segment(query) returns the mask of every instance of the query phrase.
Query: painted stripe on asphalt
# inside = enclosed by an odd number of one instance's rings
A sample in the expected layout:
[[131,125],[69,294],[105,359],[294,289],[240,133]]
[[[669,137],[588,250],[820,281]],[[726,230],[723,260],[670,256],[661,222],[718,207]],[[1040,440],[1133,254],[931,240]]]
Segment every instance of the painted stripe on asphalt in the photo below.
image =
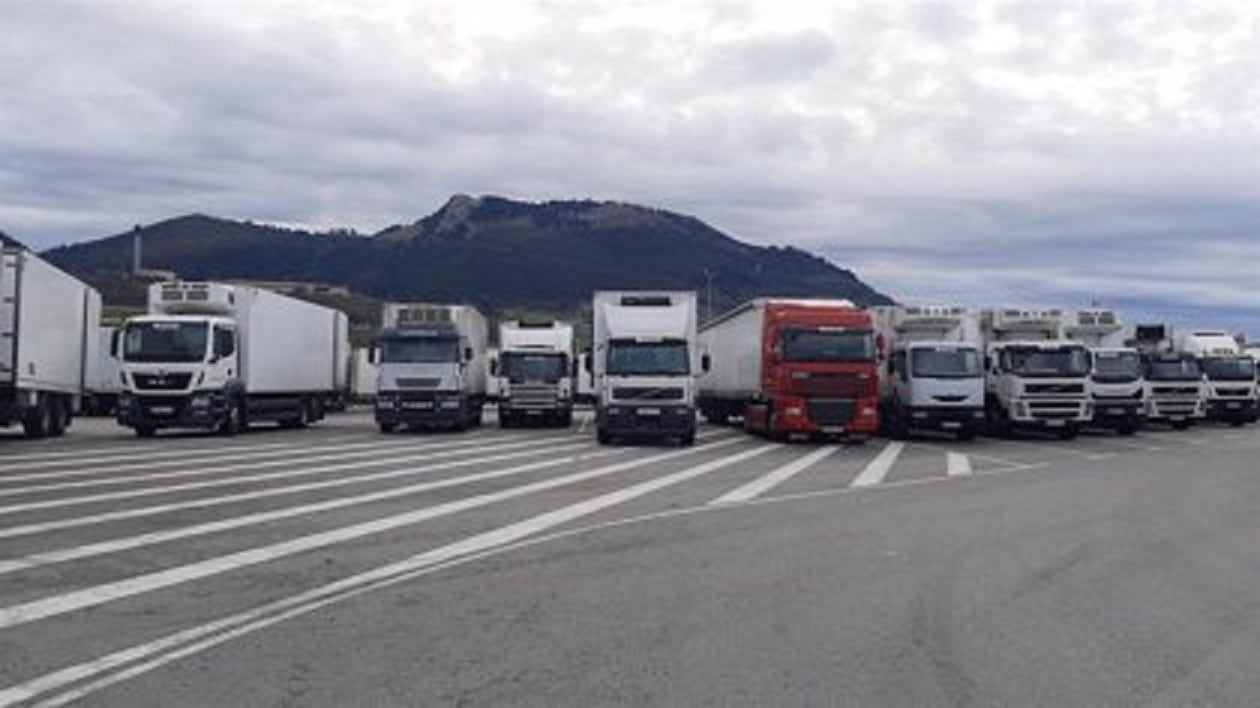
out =
[[967,476],[972,474],[972,466],[970,458],[966,455],[954,452],[947,452],[947,475],[952,477],[963,476]]
[[905,447],[904,443],[898,442],[890,442],[863,470],[851,484],[852,487],[868,487],[880,484],[894,465]]
[[[564,524],[684,482],[775,449],[761,446],[580,502],[425,552],[399,562],[384,566],[225,618],[194,627],[87,662],[62,669],[0,691],[0,706],[14,705],[150,657],[157,656],[141,664],[134,664],[122,672],[84,685],[46,701],[43,705],[62,705],[123,680],[134,677],[178,659],[351,597],[407,581],[412,577],[486,553]],[[730,440],[703,447],[710,448],[735,441]],[[685,450],[665,455],[671,457],[689,452]]]
[[0,515],[36,510],[73,506],[105,501],[111,501],[250,483],[311,476],[339,470],[349,470],[460,455],[515,448],[535,448],[555,441],[543,440],[485,446],[476,449],[440,450],[421,454],[381,458],[302,469],[251,475],[245,475],[181,484],[29,502],[0,506]]
[[[0,608],[0,629],[6,629],[198,580],[408,526],[424,521],[563,486],[582,482],[618,472],[732,444],[737,440],[728,440],[610,465],[590,471],[563,476],[373,520],[187,564],[6,607]],[[755,448],[740,454],[749,458],[770,448]]]
[[[570,455],[482,473],[416,484],[348,497],[344,497],[228,518],[191,526],[153,532],[74,547],[42,552],[19,558],[0,561],[0,575],[65,562],[84,559],[167,542],[226,531],[291,518],[376,502],[526,473],[560,465],[619,454],[620,450],[604,450],[582,455]],[[590,446],[581,443],[572,443],[561,449],[571,449]]]
[[722,504],[743,502],[755,498],[781,484],[833,454],[838,449],[834,446],[827,446],[800,457],[711,501],[710,504]]

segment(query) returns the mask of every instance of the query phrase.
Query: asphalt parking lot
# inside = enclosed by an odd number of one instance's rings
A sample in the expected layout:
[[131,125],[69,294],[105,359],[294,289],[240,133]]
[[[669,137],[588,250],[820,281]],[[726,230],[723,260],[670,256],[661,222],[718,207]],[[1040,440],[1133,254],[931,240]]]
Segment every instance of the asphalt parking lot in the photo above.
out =
[[32,442],[8,435],[0,445],[0,705],[520,705],[1257,705],[1260,680],[1251,669],[1260,646],[1260,437],[1255,428],[1202,427],[1183,432],[1151,430],[1129,438],[1089,433],[1077,439],[873,440],[861,446],[771,442],[704,425],[695,448],[598,446],[585,418],[569,430],[484,428],[466,433],[380,435],[364,412],[351,412],[299,431],[259,430],[233,439],[193,434],[139,441],[107,420],[80,420],[64,440]]

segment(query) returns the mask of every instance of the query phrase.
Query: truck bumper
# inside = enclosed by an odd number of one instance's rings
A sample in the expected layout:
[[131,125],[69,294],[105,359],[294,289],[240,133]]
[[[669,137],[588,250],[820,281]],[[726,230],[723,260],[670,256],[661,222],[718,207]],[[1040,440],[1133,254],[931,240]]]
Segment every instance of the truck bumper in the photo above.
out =
[[960,430],[975,430],[983,427],[985,420],[985,410],[981,407],[913,407],[906,410],[906,419],[910,426],[919,429],[940,430],[948,432],[956,432]]
[[874,398],[781,397],[773,399],[771,429],[779,434],[836,435],[863,437],[877,433],[879,428],[878,404]]
[[1088,424],[1094,417],[1094,404],[1092,400],[1080,399],[1032,399],[1022,398],[1011,401],[1009,412],[1010,423],[1019,427],[1045,429],[1056,429],[1073,426],[1078,427]]
[[1208,401],[1207,410],[1207,417],[1212,420],[1231,422],[1256,422],[1258,413],[1257,400],[1235,399],[1213,399]]
[[649,438],[682,436],[693,436],[696,429],[696,419],[695,408],[690,406],[614,405],[598,407],[596,413],[596,427],[602,434],[612,436]]
[[147,427],[158,429],[179,427],[188,428],[214,428],[222,421],[227,409],[226,397],[219,393],[203,393],[178,396],[149,396],[124,393],[119,396],[116,411],[117,422],[123,426],[133,428]]
[[522,419],[536,419],[562,417],[572,414],[573,406],[572,401],[559,401],[551,405],[518,405],[503,401],[499,401],[498,410],[500,417],[507,415]]
[[467,396],[453,393],[443,394],[428,393],[424,394],[383,392],[377,398],[375,409],[375,419],[378,424],[424,427],[447,427],[456,426],[467,421],[470,402]]
[[1144,418],[1144,405],[1139,401],[1129,399],[1119,400],[1095,399],[1094,412],[1092,424],[1097,427],[1108,428],[1124,428],[1139,425]]

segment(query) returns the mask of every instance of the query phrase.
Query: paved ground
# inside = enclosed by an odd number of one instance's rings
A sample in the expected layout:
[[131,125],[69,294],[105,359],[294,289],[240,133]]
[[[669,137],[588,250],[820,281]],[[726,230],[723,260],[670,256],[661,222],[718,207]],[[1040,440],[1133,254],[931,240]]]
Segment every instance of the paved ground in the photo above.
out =
[[81,703],[106,706],[597,705],[1046,705],[1260,705],[1260,434],[1224,428],[1059,440],[871,442],[861,447],[773,444],[707,426],[696,448],[599,448],[588,430],[480,430],[472,433],[379,436],[366,415],[352,412],[305,431],[260,431],[232,439],[192,435],[138,441],[105,421],[78,421],[71,437],[46,443],[0,438],[0,705]]

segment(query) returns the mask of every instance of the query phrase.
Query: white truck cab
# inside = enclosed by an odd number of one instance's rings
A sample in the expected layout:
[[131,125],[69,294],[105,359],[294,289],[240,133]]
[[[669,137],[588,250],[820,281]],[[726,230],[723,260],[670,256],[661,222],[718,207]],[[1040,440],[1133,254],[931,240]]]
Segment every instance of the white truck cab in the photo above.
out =
[[985,385],[979,315],[960,307],[934,306],[888,306],[871,308],[877,334],[883,338],[883,357],[879,376],[881,426],[890,437],[903,438],[913,429],[930,429],[952,433],[962,440],[972,439],[985,425]]
[[1125,324],[1120,314],[1111,310],[1091,308],[1068,313],[1065,318],[1064,333],[1067,339],[1089,346],[1092,357],[1091,375],[1094,409],[1093,426],[1112,429],[1123,435],[1132,435],[1140,428],[1146,409],[1146,389],[1140,352],[1126,343]]
[[1206,416],[1206,386],[1202,368],[1196,357],[1176,352],[1174,346],[1174,330],[1170,324],[1139,324],[1134,328],[1133,341],[1142,355],[1144,376],[1146,384],[1146,411],[1145,418],[1146,422],[1166,424],[1177,430],[1184,430]]
[[507,321],[500,324],[497,357],[491,361],[492,380],[497,382],[498,415],[501,427],[513,427],[525,421],[543,421],[566,427],[572,424],[573,413],[575,365],[573,348],[574,330],[572,325],[560,322]]
[[1089,350],[1083,345],[1064,338],[1062,331],[1063,312],[1058,309],[1034,310],[1012,308],[982,312],[981,329],[986,342],[986,410],[990,432],[1003,437],[1016,428],[1050,430],[1065,439],[1074,438],[1081,428],[1092,420],[1094,407],[1091,391]]
[[1176,339],[1176,349],[1179,353],[1196,358],[1203,370],[1205,379],[1206,417],[1238,426],[1256,422],[1258,414],[1255,359],[1247,353],[1233,336],[1221,330],[1197,330],[1184,333]]

